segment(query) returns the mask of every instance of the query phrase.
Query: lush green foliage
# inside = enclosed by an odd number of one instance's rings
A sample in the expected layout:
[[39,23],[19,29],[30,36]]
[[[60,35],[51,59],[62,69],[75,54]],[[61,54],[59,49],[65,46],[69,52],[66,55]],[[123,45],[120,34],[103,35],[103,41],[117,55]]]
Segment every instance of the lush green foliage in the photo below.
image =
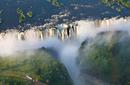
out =
[[27,12],[27,16],[31,18],[33,15],[32,11],[28,11],[30,12]]
[[[28,54],[22,53],[18,53],[17,55],[4,57],[0,57],[0,85],[37,85],[38,83],[52,85],[72,85],[72,82],[65,68],[59,61],[55,59],[50,55],[46,52],[42,51],[37,51],[32,54],[26,53]],[[27,77],[28,76],[33,79],[32,80]]]
[[24,22],[26,17],[25,16],[23,10],[19,8],[17,8],[17,12],[19,16],[19,23],[20,23]]
[[54,6],[59,7],[61,7],[63,4],[59,1],[61,0],[46,0],[49,2]]
[[91,43],[84,45],[86,47],[82,48],[81,55],[83,55],[79,58],[80,60],[80,65],[82,70],[85,70],[85,72],[98,78],[113,84],[116,85],[129,85],[130,79],[130,60],[130,52],[129,54],[130,48],[130,39],[128,37],[127,33],[118,32],[116,33],[104,33],[96,37]]
[[123,8],[130,8],[130,4],[129,0],[102,0],[100,1],[113,9],[118,10],[116,11],[121,12]]
[[33,13],[32,11],[28,11],[25,16],[25,13],[24,12],[21,8],[17,8],[17,12],[19,19],[19,23],[20,23],[24,22],[26,18],[26,16],[27,15],[30,19],[31,17],[32,19]]

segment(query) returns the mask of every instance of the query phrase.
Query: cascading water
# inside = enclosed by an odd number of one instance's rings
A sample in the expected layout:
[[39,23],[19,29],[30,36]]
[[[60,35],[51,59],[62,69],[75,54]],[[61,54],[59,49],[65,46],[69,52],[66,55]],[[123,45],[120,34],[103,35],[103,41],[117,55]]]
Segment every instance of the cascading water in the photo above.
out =
[[[101,32],[112,31],[126,31],[130,32],[129,28],[130,26],[130,21],[127,17],[127,19],[121,18],[120,19],[112,18],[113,19],[103,20],[92,21],[88,20],[84,20],[73,22],[77,24],[78,25],[73,24],[75,25],[68,24],[70,25],[63,24],[59,25],[54,28],[46,29],[36,29],[41,27],[43,26],[37,27],[33,27],[30,29],[23,32],[19,32],[18,30],[8,30],[4,32],[0,33],[0,55],[9,55],[14,53],[17,51],[22,51],[36,49],[43,47],[47,48],[51,48],[55,49],[58,54],[59,54],[59,58],[63,64],[64,64],[68,71],[75,85],[92,85],[90,84],[85,82],[85,80],[82,76],[81,74],[82,74],[76,62],[77,57],[80,56],[78,52],[79,52],[79,48],[81,47],[82,42],[89,38],[93,38],[93,37],[97,36],[97,34]],[[96,83],[93,85],[107,85],[95,78],[88,77],[87,79],[91,81],[91,82],[96,81],[98,82],[98,84]]]

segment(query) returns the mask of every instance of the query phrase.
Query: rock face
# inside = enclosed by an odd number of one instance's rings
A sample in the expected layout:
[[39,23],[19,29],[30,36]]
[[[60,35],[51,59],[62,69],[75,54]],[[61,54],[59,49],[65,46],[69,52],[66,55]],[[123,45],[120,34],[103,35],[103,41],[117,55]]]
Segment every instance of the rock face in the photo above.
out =
[[71,78],[70,78],[66,69],[61,63],[50,55],[49,56],[48,52],[42,50],[42,51],[24,52],[18,52],[14,55],[10,56],[1,56],[0,59],[0,85],[73,85],[72,82]]
[[[117,31],[115,32],[103,32],[98,34],[95,38],[90,40],[86,40],[82,45],[81,52],[80,50],[80,55],[78,59],[80,67],[81,67],[81,71],[83,74],[83,76],[91,76],[91,80],[94,83],[91,85],[108,85],[106,84],[101,84],[98,82],[106,82],[111,85],[129,85],[130,80],[129,76],[130,76],[130,56],[129,50],[130,52],[130,41],[129,37],[128,32]],[[87,79],[86,77],[86,81],[90,81],[90,79]]]

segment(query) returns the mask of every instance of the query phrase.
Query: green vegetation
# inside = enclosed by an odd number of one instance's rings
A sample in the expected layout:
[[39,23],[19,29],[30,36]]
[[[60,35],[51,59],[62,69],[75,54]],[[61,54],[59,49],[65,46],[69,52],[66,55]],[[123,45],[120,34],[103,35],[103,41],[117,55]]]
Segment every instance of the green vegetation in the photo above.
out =
[[32,53],[34,54],[25,53],[25,52],[18,53],[15,55],[10,56],[6,56],[0,57],[0,85],[39,85],[43,84],[52,85],[72,85],[72,82],[67,72],[67,71],[63,65],[57,60],[50,55],[45,51],[36,51]]
[[49,2],[54,6],[59,7],[61,7],[63,4],[59,1],[61,0],[46,0]]
[[26,14],[25,16],[25,14],[23,10],[21,8],[17,8],[17,12],[19,19],[19,23],[23,23],[26,19],[26,16],[27,15],[30,19],[31,17],[32,19],[33,13],[32,11],[28,11]]
[[27,16],[31,18],[33,15],[32,11],[28,11],[30,12],[27,12]]
[[130,52],[129,54],[130,48],[130,40],[128,35],[127,32],[117,32],[113,33],[105,32],[107,33],[99,34],[91,43],[87,44],[84,43],[84,49],[82,46],[81,51],[82,49],[81,54],[82,56],[79,57],[80,66],[83,71],[84,72],[89,74],[90,75],[95,76],[95,77],[110,83],[113,85],[129,85],[130,79],[130,60]]
[[118,10],[116,11],[121,12],[123,8],[130,8],[130,1],[128,0],[102,0],[100,1],[113,9]]
[[23,10],[19,8],[17,8],[17,13],[19,17],[19,23],[20,23],[24,22],[26,17],[25,16]]

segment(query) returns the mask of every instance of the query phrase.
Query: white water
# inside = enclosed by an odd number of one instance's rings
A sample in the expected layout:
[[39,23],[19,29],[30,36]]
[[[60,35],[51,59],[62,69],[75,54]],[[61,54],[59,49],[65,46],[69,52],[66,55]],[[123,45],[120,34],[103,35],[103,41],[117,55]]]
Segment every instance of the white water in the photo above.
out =
[[61,54],[60,57],[61,57],[61,61],[63,62],[66,67],[68,71],[71,76],[72,80],[73,78],[74,85],[84,85],[83,81],[81,79],[80,74],[80,70],[77,65],[76,63],[76,59],[78,55],[78,52],[79,46],[75,45],[71,43],[72,44],[69,44],[65,45],[60,54]]
[[[16,30],[10,30],[5,33],[1,33],[0,36],[0,55],[4,56],[6,55],[15,54],[16,51],[21,51],[37,49],[43,47],[49,48],[53,48],[59,53],[61,61],[66,67],[75,85],[86,85],[84,81],[80,75],[80,70],[77,65],[76,63],[76,59],[78,55],[78,49],[79,49],[81,44],[85,39],[95,37],[99,32],[108,31],[118,31],[116,30],[126,31],[130,32],[130,19],[127,18],[127,19],[120,18],[120,19],[113,18],[108,20],[97,21],[83,20],[75,22],[76,23],[78,23],[77,29],[74,29],[77,31],[70,31],[71,35],[72,36],[68,36],[65,30],[61,30],[63,31],[61,33],[55,33],[55,31],[49,29],[48,29],[45,31],[41,31],[34,29],[33,28],[24,32],[20,32]],[[59,36],[64,38],[60,38],[58,38]],[[76,33],[76,37],[75,35],[72,35]],[[63,37],[67,37],[65,38]],[[57,29],[56,31],[57,32]]]

